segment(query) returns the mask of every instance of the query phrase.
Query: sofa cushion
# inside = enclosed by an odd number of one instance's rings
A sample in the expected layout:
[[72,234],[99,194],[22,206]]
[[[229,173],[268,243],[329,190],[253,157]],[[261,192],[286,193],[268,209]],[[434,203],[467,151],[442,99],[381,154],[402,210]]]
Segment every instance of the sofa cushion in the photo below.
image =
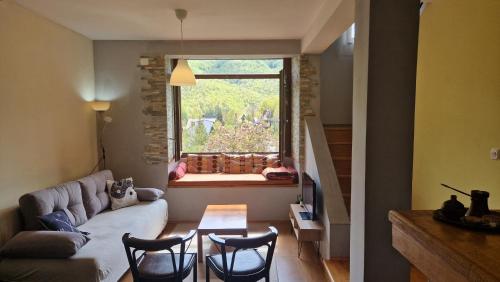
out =
[[139,201],[154,201],[159,199],[164,195],[164,191],[156,188],[134,188],[137,194]]
[[78,182],[72,181],[49,188],[29,193],[22,196],[19,200],[20,209],[23,216],[25,228],[27,230],[38,230],[43,229],[38,217],[49,214],[55,211],[64,211],[68,216],[73,225],[78,226],[84,223],[88,220],[82,198],[82,191]]
[[253,169],[253,163],[252,154],[243,154],[239,155],[229,154],[222,154],[224,164],[224,168],[222,172],[232,174],[241,174],[252,173]]
[[106,209],[110,206],[110,200],[107,192],[106,191],[106,180],[113,180],[113,176],[111,170],[103,170],[78,180],[81,185],[83,202],[86,212],[88,218],[91,218],[100,212]]
[[88,239],[87,237],[80,233],[55,231],[22,231],[8,241],[0,251],[0,257],[17,258],[67,258],[74,255],[81,247],[87,243]]
[[276,168],[281,166],[278,154],[254,154],[252,155],[253,161],[253,173],[262,173],[264,169],[269,168]]
[[134,189],[133,180],[130,176],[129,178],[122,179],[118,181],[108,180],[107,183],[107,188],[111,201],[111,206],[112,210],[114,210],[137,204],[139,202],[136,191]]
[[188,188],[201,187],[210,187],[214,188],[229,187],[234,187],[238,188],[245,187],[271,187],[269,186],[278,187],[287,187],[296,186],[293,179],[283,180],[268,180],[263,174],[229,174],[225,173],[207,174],[191,174],[187,173],[184,177],[178,180],[173,180],[169,181],[168,186],[170,188],[184,187]]
[[174,170],[172,170],[169,174],[169,180],[173,180],[182,178],[186,173],[187,171],[187,166],[186,162],[182,161],[180,161],[177,165]]
[[80,233],[80,232],[71,222],[69,218],[65,212],[63,211],[58,211],[42,216],[39,217],[39,218],[43,227],[47,230],[54,231],[58,231],[71,232]]
[[188,154],[187,159],[187,173],[217,173],[219,170],[219,155],[212,155],[192,154]]

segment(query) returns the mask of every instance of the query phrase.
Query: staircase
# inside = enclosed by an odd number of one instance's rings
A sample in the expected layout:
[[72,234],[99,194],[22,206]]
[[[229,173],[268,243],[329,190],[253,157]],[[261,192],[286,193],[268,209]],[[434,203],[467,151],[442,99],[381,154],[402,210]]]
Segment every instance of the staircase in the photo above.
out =
[[341,188],[345,204],[350,216],[351,188],[351,167],[352,145],[352,125],[324,125],[325,133],[330,152],[337,175],[338,180]]

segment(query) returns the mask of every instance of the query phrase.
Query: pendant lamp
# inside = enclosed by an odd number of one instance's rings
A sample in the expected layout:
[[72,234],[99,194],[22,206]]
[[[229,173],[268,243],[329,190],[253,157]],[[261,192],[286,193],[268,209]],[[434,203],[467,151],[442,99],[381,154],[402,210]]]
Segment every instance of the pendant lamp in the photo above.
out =
[[196,85],[196,80],[194,75],[187,61],[183,57],[182,55],[184,51],[183,48],[183,27],[182,25],[183,21],[187,16],[187,11],[182,9],[175,9],[176,17],[180,20],[181,26],[181,58],[177,60],[177,64],[172,73],[170,79],[170,85],[175,86],[192,86]]

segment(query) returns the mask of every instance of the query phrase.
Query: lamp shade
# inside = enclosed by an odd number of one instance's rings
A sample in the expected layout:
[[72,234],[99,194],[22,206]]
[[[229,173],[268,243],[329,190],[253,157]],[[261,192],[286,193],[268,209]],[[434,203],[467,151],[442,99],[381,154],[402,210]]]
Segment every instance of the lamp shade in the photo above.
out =
[[171,75],[170,81],[170,85],[175,86],[192,86],[196,85],[196,80],[194,75],[188,64],[188,62],[184,59],[179,59],[176,66],[173,71]]
[[105,111],[109,110],[110,106],[110,102],[108,101],[91,101],[90,104],[93,110],[96,111]]

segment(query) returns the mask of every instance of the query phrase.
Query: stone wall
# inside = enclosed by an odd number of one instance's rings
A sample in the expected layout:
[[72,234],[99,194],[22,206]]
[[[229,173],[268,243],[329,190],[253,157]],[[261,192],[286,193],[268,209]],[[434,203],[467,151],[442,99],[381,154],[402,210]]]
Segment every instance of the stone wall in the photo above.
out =
[[304,145],[305,131],[304,116],[310,116],[319,115],[319,88],[320,84],[319,75],[319,57],[314,55],[301,55],[296,57],[292,58],[292,157],[294,158],[296,168],[301,169],[304,164]]
[[157,164],[163,162],[168,162],[167,143],[167,115],[166,82],[165,61],[162,56],[143,56],[140,60],[141,78],[144,82],[146,86],[141,88],[141,97],[144,103],[143,108],[143,114],[148,117],[144,123],[144,133],[149,142],[145,145],[143,158],[147,164]]

